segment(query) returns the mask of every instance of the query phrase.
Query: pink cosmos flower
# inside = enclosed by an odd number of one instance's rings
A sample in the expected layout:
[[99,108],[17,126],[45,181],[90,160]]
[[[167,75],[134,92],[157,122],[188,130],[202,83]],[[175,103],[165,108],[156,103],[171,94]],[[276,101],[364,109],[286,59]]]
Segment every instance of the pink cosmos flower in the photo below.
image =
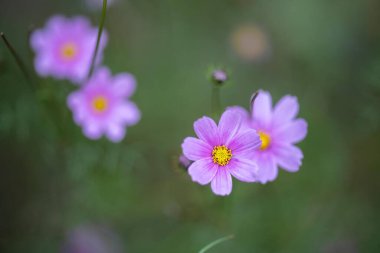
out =
[[260,147],[261,143],[260,139],[255,130],[245,128],[243,132],[241,126],[243,119],[239,113],[236,113],[234,109],[229,109],[224,112],[221,118],[218,126],[211,118],[203,117],[194,122],[194,129],[198,138],[191,137],[187,137],[182,144],[183,153],[189,160],[194,161],[190,166],[188,171],[193,181],[197,182],[203,186],[211,182],[211,188],[214,193],[218,195],[229,195],[232,190],[232,179],[231,175],[243,182],[254,182],[256,179],[257,166],[250,157],[255,150]]
[[135,92],[136,82],[133,76],[127,73],[122,73],[112,77],[110,72],[107,68],[103,67],[96,71],[89,81],[84,84],[79,91],[75,91],[68,96],[67,102],[69,107],[73,112],[74,121],[83,128],[84,135],[91,139],[99,139],[104,133],[112,142],[119,142],[124,138],[126,131],[126,127],[136,124],[140,118],[140,113],[136,105],[127,99]]
[[[44,77],[49,76],[59,79],[66,79],[79,84],[86,78],[90,67],[96,44],[98,29],[91,26],[90,22],[84,17],[67,18],[57,15],[49,19],[45,27],[37,30],[32,33],[30,43],[36,55],[34,63],[36,71],[39,75]],[[107,42],[107,35],[103,33],[99,46],[97,61],[99,63],[102,57],[102,52]]]
[[307,122],[303,119],[296,119],[299,109],[299,105],[296,97],[287,95],[280,100],[272,110],[272,99],[270,93],[265,91],[260,91],[252,106],[252,115],[250,116],[244,108],[239,109],[242,116],[245,117],[244,125],[250,129],[255,129],[258,133],[262,142],[260,149],[254,151],[253,158],[256,162],[258,167],[258,181],[265,183],[269,181],[273,181],[277,176],[278,172],[278,166],[289,172],[294,172],[298,171],[303,159],[303,154],[301,150],[293,145],[304,139],[307,133]]

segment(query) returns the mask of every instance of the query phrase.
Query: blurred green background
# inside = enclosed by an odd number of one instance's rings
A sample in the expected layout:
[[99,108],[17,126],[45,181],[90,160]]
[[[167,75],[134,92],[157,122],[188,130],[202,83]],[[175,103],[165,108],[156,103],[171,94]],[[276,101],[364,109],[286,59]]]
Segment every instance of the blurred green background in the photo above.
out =
[[[0,251],[7,253],[26,252],[33,253],[66,252],[72,253],[159,252],[198,252],[203,246],[220,237],[234,233],[234,239],[213,248],[209,252],[316,252],[331,253],[380,252],[380,184],[380,2],[376,0],[329,1],[325,0],[231,0],[189,1],[167,0],[121,0],[108,9],[106,28],[109,34],[109,42],[104,54],[104,64],[115,73],[126,71],[133,73],[138,81],[138,89],[133,99],[142,111],[142,119],[138,125],[131,127],[122,143],[114,144],[104,139],[97,141],[87,140],[73,121],[65,102],[67,94],[77,88],[68,82],[51,79],[39,79],[41,88],[34,94],[3,43],[0,48]],[[229,70],[230,82],[221,90],[223,106],[240,105],[247,107],[251,93],[260,88],[271,91],[275,101],[287,94],[297,95],[301,107],[300,116],[309,122],[309,136],[300,144],[305,156],[300,172],[294,174],[280,171],[277,181],[263,185],[234,182],[233,194],[226,198],[214,196],[209,188],[193,183],[187,173],[175,166],[175,156],[179,154],[182,139],[193,134],[192,124],[195,119],[210,113],[211,86],[206,75],[212,66],[222,66]],[[0,0],[0,30],[5,33],[31,70],[33,56],[28,45],[28,30],[32,27],[43,27],[46,20],[54,14],[89,16],[94,26],[99,23],[99,11],[89,9],[82,0],[45,1]],[[95,240],[117,246],[104,251],[71,251],[63,249],[70,236],[89,232],[96,235],[82,241],[86,245]]]

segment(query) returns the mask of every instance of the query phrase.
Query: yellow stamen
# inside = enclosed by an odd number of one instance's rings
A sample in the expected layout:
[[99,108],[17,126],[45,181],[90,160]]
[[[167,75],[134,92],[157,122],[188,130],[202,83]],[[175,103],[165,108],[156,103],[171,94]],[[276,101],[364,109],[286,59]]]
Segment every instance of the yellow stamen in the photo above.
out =
[[61,49],[61,54],[64,59],[69,60],[73,59],[77,53],[77,49],[75,44],[70,42],[69,42],[65,44],[64,44]]
[[260,150],[265,150],[270,146],[271,140],[270,135],[264,132],[260,131],[258,131],[259,136],[262,143],[261,148],[260,146]]
[[108,102],[106,98],[102,96],[98,96],[93,99],[92,104],[93,107],[96,112],[102,112],[106,110],[108,106]]
[[229,149],[224,145],[220,146],[215,146],[213,149],[212,154],[213,162],[221,166],[224,166],[228,164],[232,157],[232,154],[231,149]]

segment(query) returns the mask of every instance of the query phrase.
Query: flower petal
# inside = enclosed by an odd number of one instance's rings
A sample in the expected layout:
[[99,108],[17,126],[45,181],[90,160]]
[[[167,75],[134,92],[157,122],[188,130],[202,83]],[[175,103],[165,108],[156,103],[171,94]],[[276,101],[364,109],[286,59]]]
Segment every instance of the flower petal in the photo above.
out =
[[136,81],[133,75],[132,75],[128,73],[123,73],[115,76],[113,80],[113,87],[115,91],[119,96],[126,97],[130,97],[134,92],[136,88]]
[[255,130],[251,129],[249,130],[248,130],[238,134],[230,143],[228,147],[232,150],[233,155],[241,155],[245,154],[250,153],[257,149],[261,146],[261,141],[259,136]]
[[216,124],[215,123],[211,118],[204,116],[194,122],[194,130],[197,136],[202,140],[206,142],[212,146],[218,145],[219,143],[219,138]]
[[239,114],[242,119],[242,121],[240,130],[247,128],[249,129],[251,128],[250,123],[250,116],[248,112],[245,108],[238,106],[231,106],[233,107],[228,107],[229,110],[234,110],[234,113]]
[[234,109],[227,109],[222,115],[218,125],[218,128],[220,136],[220,142],[225,145],[228,145],[229,143],[237,133],[241,125],[242,121],[242,119],[241,114],[237,113]]
[[188,172],[194,182],[196,182],[202,185],[205,185],[211,182],[218,170],[218,166],[212,162],[213,161],[209,158],[204,158],[206,159],[201,159],[196,161],[189,166]]
[[130,126],[137,124],[141,117],[141,116],[140,112],[138,108],[134,103],[129,101],[126,101],[121,104],[115,108],[115,112],[114,117],[115,117],[115,121],[120,122],[122,122]]
[[231,175],[226,168],[220,167],[219,167],[216,174],[212,180],[211,183],[211,187],[213,192],[217,195],[225,196],[230,194],[232,190],[232,179]]
[[182,147],[183,153],[188,159],[193,161],[209,157],[211,157],[211,151],[212,147],[208,144],[201,140],[193,137],[187,137],[182,144]]
[[265,91],[260,90],[258,95],[255,100],[252,106],[253,120],[261,127],[266,128],[270,125],[272,117],[272,99],[270,93]]
[[102,126],[92,121],[87,121],[89,122],[83,122],[82,128],[83,126],[83,131],[84,135],[90,139],[91,139],[95,140],[100,138],[102,136],[103,132]]
[[253,159],[257,162],[258,170],[257,175],[258,181],[259,181],[263,184],[275,180],[278,174],[278,169],[275,162],[273,158],[270,154],[261,153],[257,153],[257,155],[255,159]]
[[276,156],[276,160],[280,167],[289,172],[294,172],[298,171],[302,163],[303,155],[302,151],[297,147],[293,145],[286,145],[282,146],[276,146],[273,150]]
[[113,122],[109,123],[106,130],[106,134],[109,140],[110,140],[113,142],[120,142],[124,137],[126,133],[126,131],[125,127],[122,126]]
[[35,31],[31,34],[30,40],[30,44],[33,49],[33,50],[37,51],[44,47],[47,43],[45,36],[45,33],[43,32],[44,31],[40,29]]
[[298,102],[297,97],[288,95],[282,98],[275,106],[273,116],[274,124],[278,125],[287,123],[288,122],[295,118],[299,111],[299,106]]
[[285,125],[280,128],[275,130],[274,135],[274,139],[276,143],[288,143],[292,144],[297,143],[304,139],[307,133],[307,122],[303,119],[297,119]]
[[257,174],[258,168],[256,164],[253,160],[241,157],[234,157],[230,162],[227,166],[228,166],[228,171],[236,178],[241,181],[246,182],[253,182],[257,181]]

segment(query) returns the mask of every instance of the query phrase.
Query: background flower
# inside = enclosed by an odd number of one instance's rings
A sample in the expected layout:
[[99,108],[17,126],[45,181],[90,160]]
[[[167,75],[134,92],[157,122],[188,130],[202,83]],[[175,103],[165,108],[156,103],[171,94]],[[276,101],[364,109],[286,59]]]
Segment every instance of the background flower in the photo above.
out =
[[254,159],[259,167],[258,176],[258,180],[263,183],[274,180],[278,174],[278,166],[290,172],[297,172],[302,162],[303,154],[301,150],[293,145],[304,139],[307,133],[307,122],[303,119],[296,119],[299,109],[299,105],[296,97],[287,95],[280,100],[272,110],[272,99],[270,93],[265,91],[260,91],[252,106],[252,115],[248,115],[242,108],[240,112],[246,118],[245,126],[251,129],[255,129],[258,133],[262,142],[260,149],[254,151]]
[[232,179],[231,175],[243,182],[255,182],[257,169],[256,165],[250,158],[250,153],[260,146],[261,143],[259,137],[254,130],[247,130],[241,131],[242,118],[232,108],[225,111],[222,115],[218,127],[211,118],[204,117],[194,122],[194,129],[199,139],[191,137],[186,138],[182,144],[183,154],[189,159],[193,161],[188,170],[192,180],[202,185],[205,185],[211,182],[211,187],[213,192],[218,195],[229,195],[232,190]]
[[113,77],[107,68],[103,67],[97,70],[91,79],[82,86],[80,90],[70,94],[67,101],[68,105],[73,112],[74,119],[77,124],[82,126],[84,134],[91,139],[98,139],[104,134],[112,141],[116,142],[120,141],[124,138],[127,126],[131,126],[137,123],[140,118],[140,113],[136,105],[127,99],[134,93],[136,85],[135,78],[130,74],[124,72]]
[[125,253],[122,242],[120,239],[119,235],[109,228],[103,225],[93,224],[81,224],[68,231],[66,238],[62,247],[61,253]]
[[[44,28],[35,30],[31,36],[30,42],[32,47],[36,54],[34,63],[36,71],[39,75],[44,77],[49,76],[59,79],[68,79],[75,83],[80,83],[84,81],[88,74],[96,44],[98,29],[92,26],[87,18],[78,16],[71,18],[67,18],[57,15],[50,18],[47,22]],[[107,35],[104,31],[99,46],[98,56],[96,63],[101,62],[103,50],[107,42]]]
[[239,57],[243,60],[248,61],[259,62],[265,59],[269,56],[271,49],[270,43],[267,35],[265,31],[260,27],[254,24],[243,24],[235,28],[231,35],[231,45],[234,52]]

